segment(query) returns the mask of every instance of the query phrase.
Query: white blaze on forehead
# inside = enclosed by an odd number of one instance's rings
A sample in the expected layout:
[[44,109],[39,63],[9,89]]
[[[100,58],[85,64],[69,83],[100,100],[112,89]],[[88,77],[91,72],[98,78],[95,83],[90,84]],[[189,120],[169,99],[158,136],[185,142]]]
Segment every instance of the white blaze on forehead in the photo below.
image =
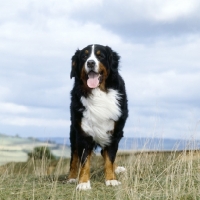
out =
[[99,67],[99,62],[95,55],[95,45],[92,45],[92,48],[90,56],[88,58],[85,63],[85,68],[88,73],[90,69],[88,69],[87,64],[87,63],[89,60],[93,60],[95,63],[94,71],[97,73],[98,73]]

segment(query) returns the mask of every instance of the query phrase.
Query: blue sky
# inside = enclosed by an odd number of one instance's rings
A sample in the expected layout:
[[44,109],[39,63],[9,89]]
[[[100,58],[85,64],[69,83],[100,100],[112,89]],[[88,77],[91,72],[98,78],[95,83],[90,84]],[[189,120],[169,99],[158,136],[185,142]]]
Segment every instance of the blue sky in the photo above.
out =
[[70,118],[69,114],[70,92],[74,81],[70,79],[71,58],[77,48],[81,49],[90,44],[100,44],[110,46],[121,55],[120,72],[124,79],[126,84],[129,102],[129,117],[125,129],[125,137],[158,137],[187,139],[192,137],[200,139],[200,41],[200,2],[196,0],[170,0],[166,1],[154,0],[149,1],[135,0],[121,1],[91,0],[57,1],[8,0],[0,2],[0,133],[12,135],[43,137],[69,137]]

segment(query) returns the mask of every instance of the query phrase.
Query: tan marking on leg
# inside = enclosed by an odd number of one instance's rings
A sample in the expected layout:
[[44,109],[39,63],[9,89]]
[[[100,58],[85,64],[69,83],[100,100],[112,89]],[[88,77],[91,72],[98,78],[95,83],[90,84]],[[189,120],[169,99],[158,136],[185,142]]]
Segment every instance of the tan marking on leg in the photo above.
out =
[[79,179],[79,183],[88,182],[90,178],[90,162],[91,154],[89,154],[84,162],[82,166],[80,166],[80,172]]
[[105,178],[106,182],[108,180],[116,180],[116,177],[114,171],[116,167],[114,163],[111,162],[109,157],[107,151],[104,150],[103,153],[104,160],[105,162],[105,166],[104,164],[105,168]]
[[68,179],[76,179],[78,174],[78,166],[79,162],[78,153],[75,151],[73,155],[72,162],[70,168],[70,173],[69,171]]

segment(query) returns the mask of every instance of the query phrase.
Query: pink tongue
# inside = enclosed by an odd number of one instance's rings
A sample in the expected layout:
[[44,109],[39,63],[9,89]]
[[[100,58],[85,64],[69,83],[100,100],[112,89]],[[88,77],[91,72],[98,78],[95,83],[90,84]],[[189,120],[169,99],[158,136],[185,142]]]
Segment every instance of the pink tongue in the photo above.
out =
[[93,88],[95,88],[99,86],[99,74],[98,74],[94,72],[90,72],[88,75],[89,79],[88,77],[87,83],[88,87]]

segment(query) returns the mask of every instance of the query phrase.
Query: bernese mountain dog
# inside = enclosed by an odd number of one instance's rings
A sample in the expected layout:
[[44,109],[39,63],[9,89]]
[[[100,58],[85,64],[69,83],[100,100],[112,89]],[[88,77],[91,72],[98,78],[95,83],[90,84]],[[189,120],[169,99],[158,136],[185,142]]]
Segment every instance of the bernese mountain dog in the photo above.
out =
[[71,152],[70,171],[68,177],[68,182],[70,183],[78,181],[77,190],[84,190],[91,189],[90,180],[90,166],[91,154],[93,150],[97,145],[102,148],[101,153],[104,159],[105,175],[105,182],[108,187],[108,185],[115,186],[121,184],[116,178],[115,174],[125,171],[125,167],[117,167],[114,163],[118,148],[118,144],[123,135],[123,129],[128,116],[127,97],[124,82],[118,71],[119,60],[120,58],[118,54],[109,47],[95,44],[96,45],[90,45],[81,50],[77,50],[72,58],[71,78],[74,78],[74,85],[71,94],[71,103],[70,107],[71,115],[70,140],[71,144]]

